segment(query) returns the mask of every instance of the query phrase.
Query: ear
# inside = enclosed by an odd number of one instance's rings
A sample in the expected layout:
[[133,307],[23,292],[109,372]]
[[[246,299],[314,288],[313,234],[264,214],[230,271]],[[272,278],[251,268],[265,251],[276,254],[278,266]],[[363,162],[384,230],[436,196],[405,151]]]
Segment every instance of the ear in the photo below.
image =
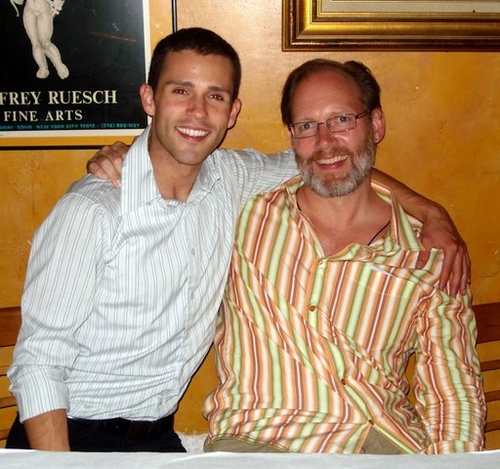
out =
[[153,117],[155,113],[154,93],[153,90],[149,84],[142,84],[140,88],[140,95],[142,106],[144,111],[148,116]]
[[385,135],[386,129],[386,125],[385,116],[381,108],[376,108],[371,112],[372,119],[372,123],[374,139],[376,144],[380,143],[383,139]]
[[236,123],[237,118],[240,112],[242,104],[241,100],[237,97],[232,104],[232,106],[227,126],[227,129],[231,129]]

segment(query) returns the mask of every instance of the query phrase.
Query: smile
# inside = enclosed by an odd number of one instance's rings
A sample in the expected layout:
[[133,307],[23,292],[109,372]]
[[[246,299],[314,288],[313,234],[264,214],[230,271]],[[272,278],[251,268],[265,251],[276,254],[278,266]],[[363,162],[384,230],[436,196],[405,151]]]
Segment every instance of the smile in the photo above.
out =
[[208,135],[209,131],[193,129],[189,128],[181,127],[177,127],[177,130],[181,133],[190,137],[203,137],[207,135]]
[[330,165],[342,162],[348,159],[348,155],[344,155],[342,156],[336,156],[331,158],[318,160],[315,162],[320,165]]

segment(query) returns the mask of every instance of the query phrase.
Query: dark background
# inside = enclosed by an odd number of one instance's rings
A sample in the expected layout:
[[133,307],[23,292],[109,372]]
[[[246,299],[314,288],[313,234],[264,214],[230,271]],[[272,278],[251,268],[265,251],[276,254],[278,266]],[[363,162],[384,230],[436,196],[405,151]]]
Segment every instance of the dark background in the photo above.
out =
[[[69,68],[70,76],[62,81],[49,60],[50,75],[45,79],[36,78],[38,67],[32,56],[31,45],[22,23],[22,13],[24,6],[18,7],[21,15],[16,18],[16,12],[8,0],[1,0],[0,8],[0,91],[90,90],[118,89],[118,104],[105,106],[85,105],[69,106],[65,109],[83,109],[85,117],[81,123],[129,123],[134,128],[138,123],[142,129],[147,125],[147,119],[140,104],[139,87],[146,79],[146,65],[145,50],[149,50],[149,44],[145,45],[143,9],[143,0],[67,0],[60,13],[54,17],[54,33],[51,41],[58,47],[64,64]],[[34,106],[40,116],[45,115],[49,107]],[[5,124],[2,111],[8,106],[0,106],[0,124]],[[21,109],[17,106],[10,109]]]

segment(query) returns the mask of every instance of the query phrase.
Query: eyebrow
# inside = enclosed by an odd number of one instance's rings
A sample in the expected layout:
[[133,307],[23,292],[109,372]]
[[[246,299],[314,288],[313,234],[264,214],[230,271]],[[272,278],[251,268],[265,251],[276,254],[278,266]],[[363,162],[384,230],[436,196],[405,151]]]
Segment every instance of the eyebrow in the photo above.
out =
[[[196,85],[192,82],[188,81],[178,81],[172,80],[166,82],[166,86],[167,85],[181,86],[189,88],[194,88],[195,86]],[[211,85],[208,87],[209,91],[213,91],[225,93],[231,95],[231,90],[225,87],[223,87],[215,85]]]
[[[336,111],[331,114],[325,121],[335,117],[350,114],[356,115],[357,113],[354,111],[347,110],[349,111]],[[297,123],[316,122],[320,122],[315,119],[306,117],[303,118],[299,119],[295,119],[294,118],[293,123]]]

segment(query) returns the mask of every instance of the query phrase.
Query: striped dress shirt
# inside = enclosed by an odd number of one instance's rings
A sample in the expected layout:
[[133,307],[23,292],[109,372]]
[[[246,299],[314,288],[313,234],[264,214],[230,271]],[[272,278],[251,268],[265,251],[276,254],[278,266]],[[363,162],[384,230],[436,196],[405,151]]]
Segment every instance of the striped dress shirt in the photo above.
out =
[[22,302],[22,325],[9,376],[22,420],[56,409],[67,409],[69,417],[96,419],[121,417],[133,420],[154,420],[174,412],[189,381],[212,343],[217,314],[222,298],[232,249],[235,223],[244,203],[261,191],[276,187],[297,172],[292,152],[267,157],[252,150],[243,151],[217,150],[205,160],[187,201],[163,200],[158,190],[147,148],[148,133],[147,129],[131,148],[124,161],[121,190],[115,189],[107,182],[89,175],[78,181],[58,203],[34,236]]
[[[220,386],[206,399],[205,414],[209,421],[208,445],[219,438],[229,437],[274,446],[284,451],[358,453],[369,430],[373,428],[407,453],[432,453],[471,451],[482,449],[485,406],[478,356],[475,351],[475,320],[467,297],[457,299],[438,289],[443,254],[434,249],[426,266],[419,271],[414,267],[421,247],[419,240],[420,223],[408,216],[386,188],[372,184],[377,193],[392,206],[392,215],[388,235],[370,245],[351,244],[335,255],[325,257],[310,224],[297,208],[295,193],[302,183],[297,177],[278,190],[257,197],[246,205],[238,223],[228,285],[215,339]],[[415,405],[408,400],[409,384],[404,374],[411,354],[416,356],[414,381]]]

